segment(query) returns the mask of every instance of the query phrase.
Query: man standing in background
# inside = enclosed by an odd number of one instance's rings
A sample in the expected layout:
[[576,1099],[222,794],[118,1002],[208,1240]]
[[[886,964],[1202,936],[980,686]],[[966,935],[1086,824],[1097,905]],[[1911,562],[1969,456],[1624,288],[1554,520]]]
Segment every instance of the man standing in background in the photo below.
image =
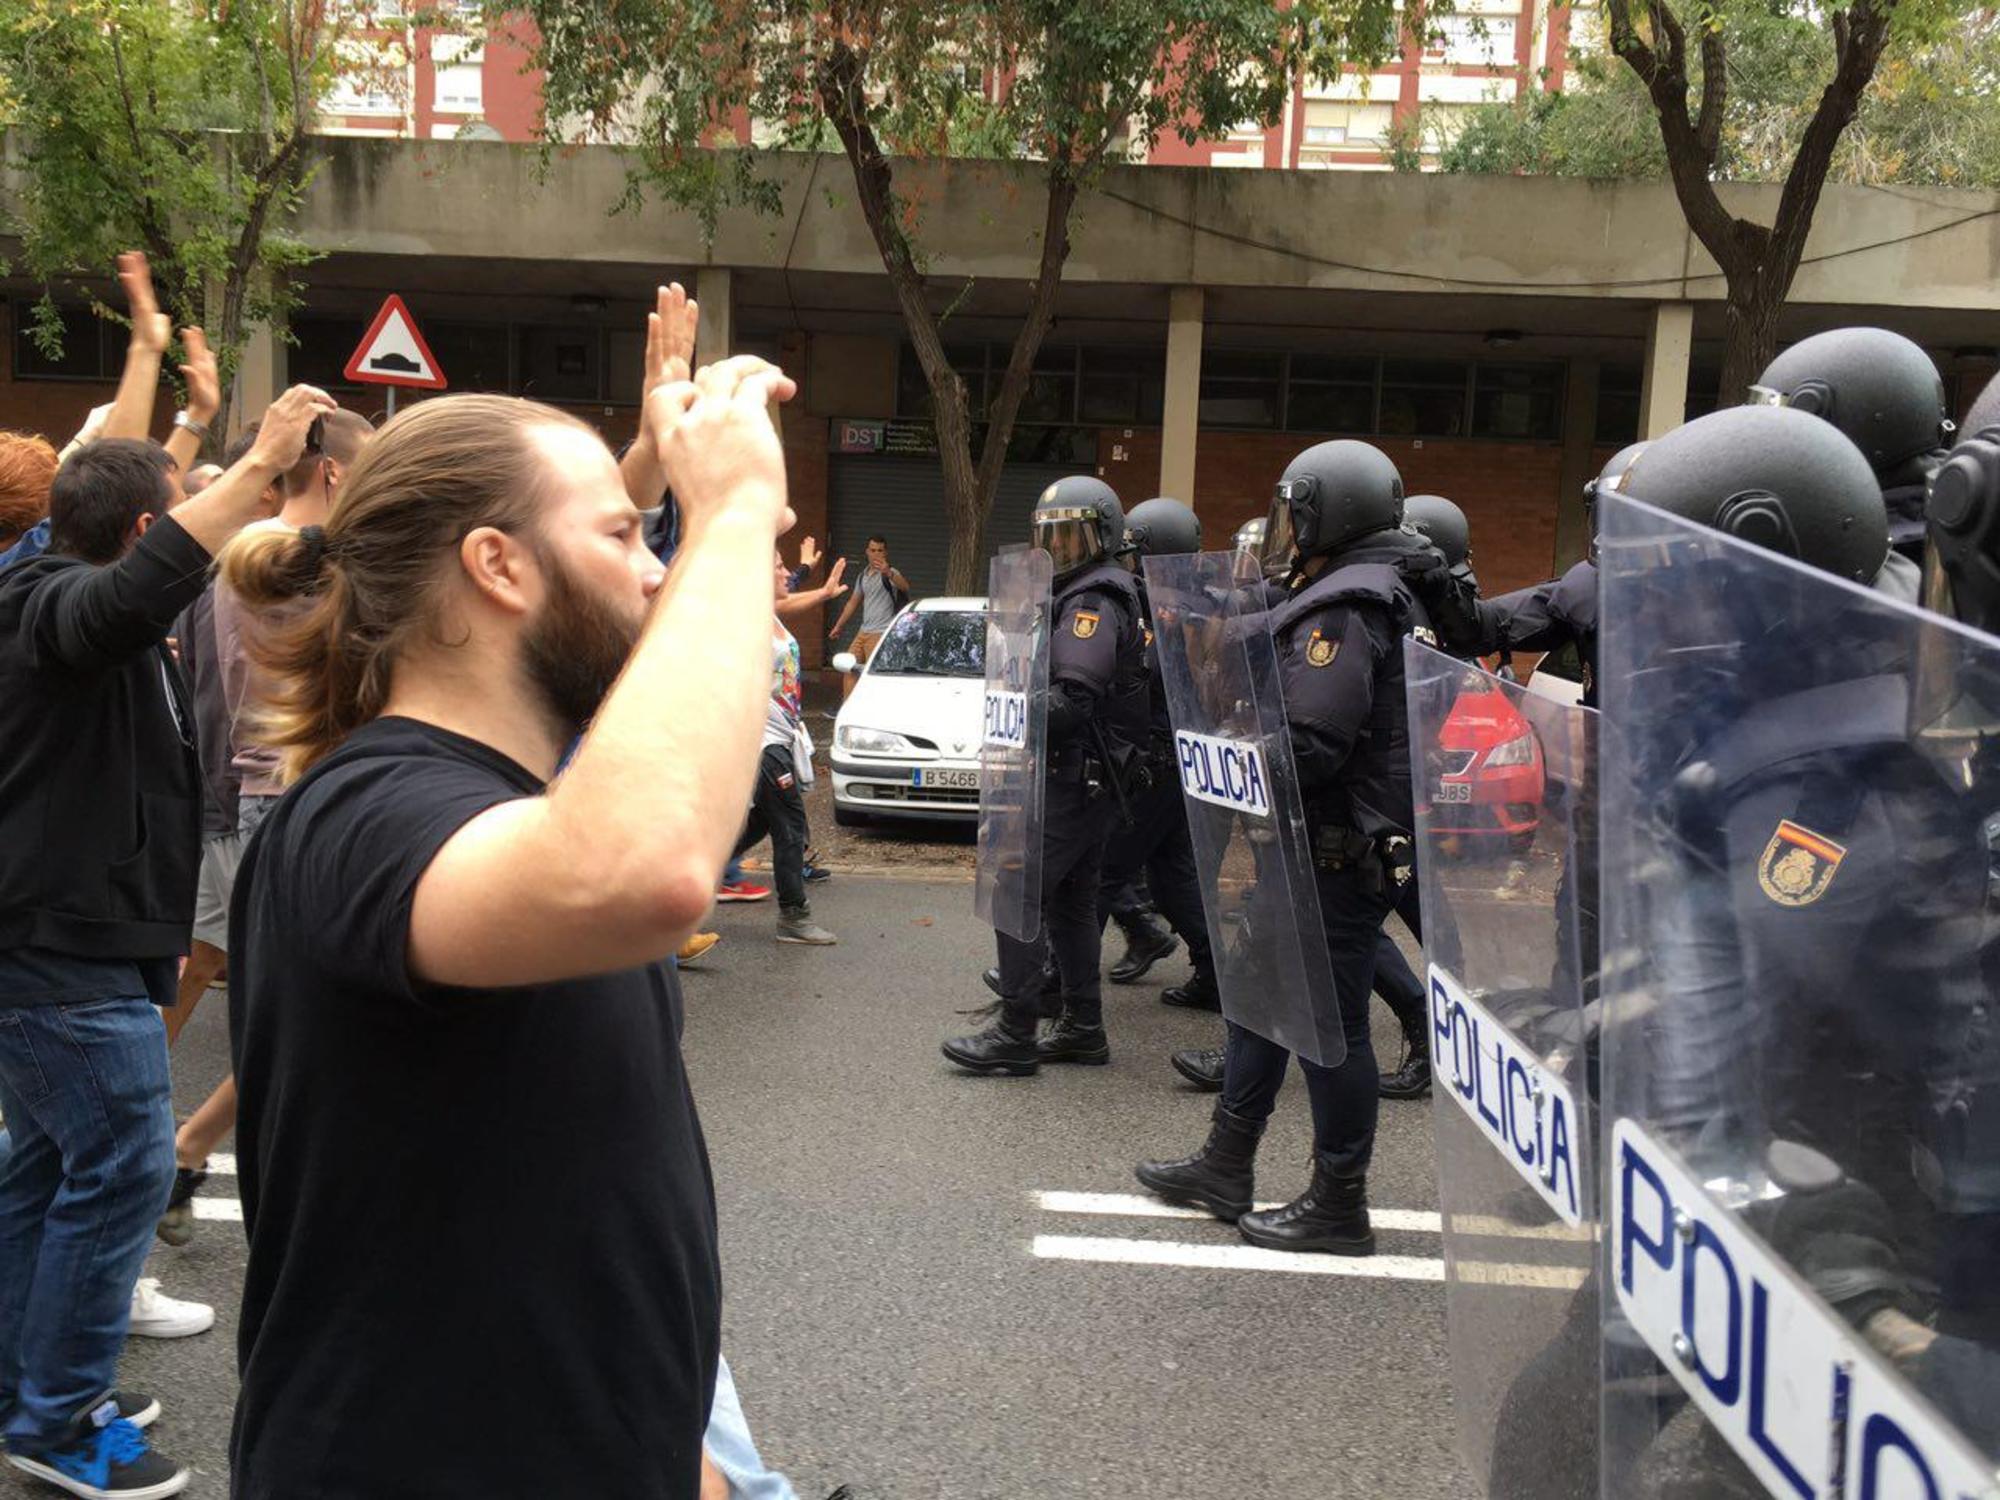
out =
[[[852,647],[858,663],[865,666],[895,615],[909,602],[913,592],[905,576],[890,564],[886,539],[878,535],[869,537],[866,546],[867,565],[830,635],[837,642],[859,605],[862,611],[861,623]],[[852,690],[858,674],[848,672],[843,679],[843,702]]]

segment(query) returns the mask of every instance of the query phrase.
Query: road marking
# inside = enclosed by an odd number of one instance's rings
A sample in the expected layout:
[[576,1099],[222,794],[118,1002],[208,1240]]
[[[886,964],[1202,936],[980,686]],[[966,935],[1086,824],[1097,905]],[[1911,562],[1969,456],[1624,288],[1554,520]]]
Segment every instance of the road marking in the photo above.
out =
[[243,1208],[239,1199],[224,1198],[197,1197],[191,1200],[195,1219],[202,1221],[243,1222]]
[[[1163,1219],[1212,1220],[1207,1211],[1173,1204],[1145,1195],[1062,1191],[1039,1191],[1033,1194],[1036,1205],[1044,1211],[1070,1214]],[[1465,1233],[1482,1237],[1574,1241],[1592,1238],[1588,1232],[1580,1234],[1559,1222],[1542,1225],[1521,1225],[1492,1216],[1466,1215],[1458,1221]],[[1442,1216],[1436,1212],[1370,1207],[1371,1223],[1375,1229],[1434,1234],[1443,1233]],[[1265,1211],[1282,1205],[1274,1203],[1258,1203],[1257,1211]]]
[[237,1175],[237,1158],[233,1153],[217,1153],[209,1155],[204,1169],[212,1175],[222,1175],[233,1176]]
[[[1257,1271],[1440,1283],[1446,1279],[1446,1265],[1441,1259],[1395,1255],[1352,1257],[1305,1252],[1280,1252],[1249,1245],[1203,1244],[1077,1236],[1036,1235],[1032,1254],[1041,1259],[1133,1265]],[[1461,1262],[1455,1267],[1460,1280],[1485,1285],[1574,1291],[1585,1283],[1588,1273],[1581,1268]]]
[[1033,1241],[1033,1254],[1043,1259],[1198,1268],[1250,1270],[1436,1282],[1444,1280],[1444,1264],[1441,1260],[1401,1256],[1348,1257],[1280,1252],[1247,1245],[1197,1244],[1105,1238],[1039,1235]]
[[[1036,1205],[1047,1212],[1141,1218],[1214,1220],[1206,1211],[1174,1204],[1140,1195],[1057,1191],[1035,1192]],[[1370,1207],[1371,1222],[1375,1228],[1437,1234],[1442,1232],[1441,1218],[1437,1213]],[[1258,1203],[1256,1209],[1263,1212],[1282,1205],[1276,1203]]]

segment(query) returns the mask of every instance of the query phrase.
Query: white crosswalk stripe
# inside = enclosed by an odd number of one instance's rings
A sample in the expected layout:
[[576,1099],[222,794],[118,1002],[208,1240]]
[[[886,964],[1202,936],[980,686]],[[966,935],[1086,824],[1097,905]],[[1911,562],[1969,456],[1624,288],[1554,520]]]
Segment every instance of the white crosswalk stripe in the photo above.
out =
[[[1447,1277],[1443,1259],[1396,1254],[1353,1258],[1310,1253],[1279,1252],[1243,1244],[1182,1242],[1098,1236],[1037,1234],[1031,1251],[1038,1259],[1439,1282]],[[1215,1222],[1208,1213],[1140,1195],[1046,1190],[1033,1193],[1034,1205],[1045,1212],[1069,1215]],[[1460,1280],[1485,1284],[1570,1290],[1582,1285],[1588,1274],[1582,1267],[1459,1260],[1454,1269]],[[1573,1241],[1590,1238],[1561,1224],[1525,1226],[1489,1216],[1470,1216],[1461,1223],[1463,1230],[1484,1238]],[[1370,1207],[1371,1226],[1379,1232],[1443,1233],[1443,1219],[1438,1212]]]

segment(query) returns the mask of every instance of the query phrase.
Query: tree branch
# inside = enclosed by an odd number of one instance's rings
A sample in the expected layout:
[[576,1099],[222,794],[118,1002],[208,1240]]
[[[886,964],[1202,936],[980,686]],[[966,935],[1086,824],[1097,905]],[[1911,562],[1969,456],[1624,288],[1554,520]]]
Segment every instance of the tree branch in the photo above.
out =
[[1610,30],[1613,50],[1644,83],[1658,120],[1670,176],[1687,222],[1729,279],[1754,272],[1764,230],[1731,217],[1717,194],[1713,179],[1720,128],[1720,108],[1712,123],[1716,143],[1709,144],[1689,110],[1683,31],[1664,4],[1651,0],[1648,11],[1658,37],[1665,38],[1666,54],[1664,58],[1640,38],[1631,13],[1631,0],[1610,0]]
[[1801,259],[1823,187],[1842,134],[1851,123],[1872,80],[1887,42],[1890,18],[1886,8],[1877,9],[1875,0],[1857,0],[1846,13],[1836,13],[1836,67],[1806,128],[1784,184],[1771,231],[1770,246],[1760,273],[1782,293],[1788,291]]
[[1007,444],[1030,382],[1034,360],[1054,319],[1056,300],[1070,247],[1069,220],[1078,192],[1078,182],[1067,160],[1050,161],[1041,253],[1028,313],[1016,335],[1008,363],[990,413],[991,425],[979,465],[979,490],[982,495],[993,493],[1005,462]]

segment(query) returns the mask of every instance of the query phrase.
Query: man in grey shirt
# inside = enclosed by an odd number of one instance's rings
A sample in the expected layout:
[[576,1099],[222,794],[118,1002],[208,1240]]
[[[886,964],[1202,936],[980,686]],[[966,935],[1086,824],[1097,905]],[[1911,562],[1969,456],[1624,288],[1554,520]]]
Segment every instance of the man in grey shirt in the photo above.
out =
[[[835,642],[844,633],[858,606],[863,613],[852,649],[858,663],[865,665],[888,627],[902,607],[910,601],[912,591],[905,576],[890,564],[886,539],[878,535],[869,537],[866,546],[867,565],[831,633]],[[843,702],[852,689],[856,677],[850,673],[843,682]]]

